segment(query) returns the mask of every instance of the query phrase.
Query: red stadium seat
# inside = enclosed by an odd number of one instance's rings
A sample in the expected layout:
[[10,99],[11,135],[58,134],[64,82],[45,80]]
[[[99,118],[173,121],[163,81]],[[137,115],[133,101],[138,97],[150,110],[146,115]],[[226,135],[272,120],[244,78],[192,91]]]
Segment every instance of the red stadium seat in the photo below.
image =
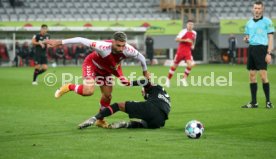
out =
[[4,44],[0,44],[0,57],[1,61],[9,61],[9,57],[6,46]]

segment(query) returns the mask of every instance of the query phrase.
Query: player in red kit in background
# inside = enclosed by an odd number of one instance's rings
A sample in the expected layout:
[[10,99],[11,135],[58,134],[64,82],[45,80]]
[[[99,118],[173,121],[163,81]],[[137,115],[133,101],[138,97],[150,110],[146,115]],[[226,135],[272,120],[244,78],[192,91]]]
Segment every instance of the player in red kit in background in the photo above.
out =
[[186,23],[186,28],[180,31],[176,38],[176,42],[179,42],[177,52],[174,59],[174,63],[170,68],[167,79],[166,84],[167,87],[170,87],[170,80],[172,77],[180,62],[183,60],[186,62],[187,66],[185,70],[183,80],[182,78],[181,82],[183,86],[188,86],[187,80],[186,80],[191,71],[191,70],[194,65],[194,63],[192,55],[191,50],[194,49],[197,34],[196,31],[193,30],[194,24],[192,20],[188,20],[187,25]]
[[[129,58],[133,58],[139,60],[141,63],[143,74],[149,80],[149,74],[147,70],[146,62],[144,56],[130,45],[126,43],[127,37],[125,33],[121,32],[116,32],[113,36],[113,40],[107,41],[100,41],[85,39],[80,37],[62,40],[49,40],[45,42],[52,47],[60,45],[70,44],[75,43],[81,43],[94,49],[94,51],[86,57],[82,66],[83,78],[83,84],[78,85],[70,83],[66,84],[56,91],[55,96],[57,98],[70,91],[74,91],[78,94],[84,96],[89,96],[93,95],[95,88],[95,82],[99,85],[102,93],[102,96],[100,102],[101,109],[105,108],[105,107],[109,108],[110,106],[112,90],[112,85],[110,80],[112,75],[118,77],[124,85],[129,85],[129,82],[123,75],[120,62],[124,59]],[[106,128],[108,125],[108,123],[102,119],[97,121],[95,125]]]

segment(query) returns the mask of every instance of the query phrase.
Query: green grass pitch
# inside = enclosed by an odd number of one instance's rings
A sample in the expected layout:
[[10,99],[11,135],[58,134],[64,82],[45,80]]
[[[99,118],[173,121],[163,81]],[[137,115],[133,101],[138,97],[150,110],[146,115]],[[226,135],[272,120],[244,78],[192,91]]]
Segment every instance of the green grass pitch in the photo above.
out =
[[[110,158],[129,159],[177,158],[194,159],[231,159],[235,158],[242,159],[276,159],[276,113],[275,109],[268,110],[264,108],[265,100],[259,76],[258,93],[259,109],[241,109],[240,106],[249,102],[250,97],[247,71],[243,65],[199,65],[192,70],[191,75],[195,78],[209,76],[213,71],[215,78],[219,76],[229,77],[229,72],[232,72],[232,86],[198,86],[176,87],[176,75],[172,80],[172,87],[167,90],[171,97],[172,103],[171,113],[165,127],[157,130],[140,129],[136,130],[122,129],[112,130],[93,127],[83,130],[76,129],[78,124],[98,112],[100,93],[99,87],[91,97],[81,97],[71,92],[56,101],[53,96],[54,92],[61,84],[62,73],[71,73],[76,76],[81,76],[81,67],[63,67],[51,68],[45,73],[39,77],[39,86],[31,86],[33,68],[0,68],[0,159],[47,159],[51,158],[64,159],[85,159],[89,158],[100,159]],[[129,100],[142,101],[141,88],[134,88],[114,86],[112,103]],[[186,137],[183,130],[186,123],[193,119],[201,120],[205,127],[205,131],[202,137],[197,140],[190,139]],[[276,104],[276,66],[269,66],[269,74],[272,103]],[[51,87],[44,84],[43,77],[48,73],[54,73],[58,78],[57,84]],[[169,68],[160,66],[153,66],[148,69],[157,76],[166,76]],[[110,122],[128,119],[126,114],[120,112],[106,119]],[[126,76],[135,71],[141,76],[141,67],[123,67]],[[177,73],[183,72],[183,67],[178,67]]]

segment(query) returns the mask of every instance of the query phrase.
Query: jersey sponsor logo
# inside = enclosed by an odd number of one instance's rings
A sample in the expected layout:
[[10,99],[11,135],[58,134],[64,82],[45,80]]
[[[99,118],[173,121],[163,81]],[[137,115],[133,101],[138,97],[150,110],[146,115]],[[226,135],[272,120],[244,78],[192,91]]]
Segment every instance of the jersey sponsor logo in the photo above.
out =
[[92,42],[91,46],[94,47],[96,47],[96,42]]
[[87,74],[87,76],[92,76],[91,66],[87,66],[86,68]]
[[125,52],[124,52],[126,56],[132,56],[130,57],[137,56],[138,56],[138,54],[135,49],[130,47],[126,47],[125,51],[124,49]]
[[101,45],[100,47],[99,45],[100,50],[106,51],[107,50],[111,48],[111,46],[105,46]]
[[170,105],[170,102],[165,96],[169,96],[166,94],[164,97],[164,95],[160,94],[158,94],[158,98],[164,101],[165,102]]

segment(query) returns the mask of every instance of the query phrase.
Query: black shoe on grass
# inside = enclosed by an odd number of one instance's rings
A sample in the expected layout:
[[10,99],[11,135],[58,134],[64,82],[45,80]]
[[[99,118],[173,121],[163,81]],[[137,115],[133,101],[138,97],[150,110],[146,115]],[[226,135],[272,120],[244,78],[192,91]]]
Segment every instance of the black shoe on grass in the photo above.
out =
[[258,108],[258,103],[253,104],[255,103],[249,103],[243,106],[240,107],[242,108]]
[[266,108],[269,109],[274,108],[273,104],[269,101],[270,102],[266,102]]

